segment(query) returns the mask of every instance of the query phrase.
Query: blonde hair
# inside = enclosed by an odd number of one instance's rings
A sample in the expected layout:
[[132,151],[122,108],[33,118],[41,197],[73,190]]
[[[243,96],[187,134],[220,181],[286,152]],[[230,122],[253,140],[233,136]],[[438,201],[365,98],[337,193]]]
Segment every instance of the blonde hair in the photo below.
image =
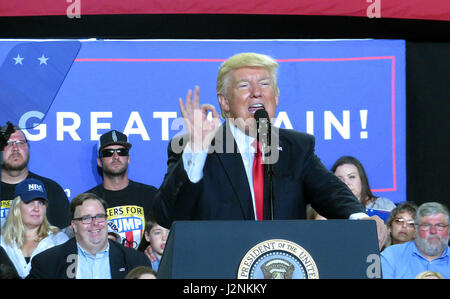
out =
[[151,274],[155,276],[156,279],[157,275],[156,271],[151,268],[152,267],[144,266],[137,266],[137,267],[133,269],[126,275],[125,279],[138,279],[144,274]]
[[[21,198],[22,197],[18,196],[13,199],[7,219],[2,228],[2,235],[8,245],[12,246],[16,245],[18,248],[22,248],[25,242],[26,238],[26,230],[22,220],[22,217],[20,207]],[[38,231],[37,240],[35,241],[40,241],[45,238],[51,234],[55,234],[60,231],[57,227],[51,226],[46,217],[45,215]]]
[[432,271],[425,271],[423,272],[422,272],[416,276],[416,279],[424,279],[432,277],[439,279],[443,279],[443,277],[440,273]]
[[277,84],[277,70],[279,65],[274,59],[267,55],[255,53],[241,53],[233,56],[229,58],[220,66],[217,78],[216,89],[217,95],[222,95],[227,96],[227,90],[229,83],[229,76],[232,71],[239,68],[246,67],[263,67],[268,71],[270,76],[273,83],[275,95],[278,96],[279,94],[279,90]]

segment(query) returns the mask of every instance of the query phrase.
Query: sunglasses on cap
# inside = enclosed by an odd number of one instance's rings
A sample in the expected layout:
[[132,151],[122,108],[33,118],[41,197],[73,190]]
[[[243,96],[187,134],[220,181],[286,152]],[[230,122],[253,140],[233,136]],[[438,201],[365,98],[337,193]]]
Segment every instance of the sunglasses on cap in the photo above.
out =
[[100,153],[100,157],[104,158],[107,157],[111,157],[113,156],[115,152],[120,156],[128,156],[129,154],[129,150],[125,148],[121,148],[117,149],[103,149]]

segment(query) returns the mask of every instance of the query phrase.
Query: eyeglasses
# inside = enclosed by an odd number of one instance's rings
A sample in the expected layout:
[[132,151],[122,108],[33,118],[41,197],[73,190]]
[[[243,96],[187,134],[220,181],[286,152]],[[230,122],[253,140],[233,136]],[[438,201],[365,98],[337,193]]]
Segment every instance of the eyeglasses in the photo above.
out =
[[73,218],[73,220],[80,221],[84,224],[91,224],[94,219],[95,219],[97,223],[102,223],[106,220],[107,216],[106,214],[98,214],[94,216],[90,216],[88,215],[77,218]]
[[430,227],[435,227],[437,231],[444,231],[450,225],[446,225],[442,223],[434,224],[426,223],[422,223],[424,224],[418,224],[418,226],[419,230],[424,231],[428,231],[432,228]]
[[9,140],[8,142],[7,140],[7,145],[5,146],[12,147],[14,144],[19,147],[24,145],[28,142],[25,140]]
[[409,227],[414,227],[415,225],[415,224],[414,220],[408,220],[401,218],[395,218],[394,217],[393,222],[396,224],[401,226],[406,225]]
[[113,156],[115,152],[120,156],[128,156],[129,154],[129,150],[125,148],[121,148],[117,149],[105,149],[101,151],[101,157],[111,157]]

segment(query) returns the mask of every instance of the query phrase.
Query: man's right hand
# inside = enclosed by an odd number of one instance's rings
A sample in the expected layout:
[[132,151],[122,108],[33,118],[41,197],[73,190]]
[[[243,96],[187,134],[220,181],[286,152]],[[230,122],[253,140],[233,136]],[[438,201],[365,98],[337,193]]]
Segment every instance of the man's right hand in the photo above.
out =
[[[208,148],[216,132],[220,125],[220,118],[214,106],[209,104],[203,104],[200,108],[199,101],[199,88],[197,85],[193,93],[191,89],[189,90],[186,97],[186,103],[184,103],[182,98],[179,99],[180,110],[186,125],[189,136],[190,145],[193,152],[199,152]],[[207,116],[210,110],[212,114],[212,120],[208,120]]]

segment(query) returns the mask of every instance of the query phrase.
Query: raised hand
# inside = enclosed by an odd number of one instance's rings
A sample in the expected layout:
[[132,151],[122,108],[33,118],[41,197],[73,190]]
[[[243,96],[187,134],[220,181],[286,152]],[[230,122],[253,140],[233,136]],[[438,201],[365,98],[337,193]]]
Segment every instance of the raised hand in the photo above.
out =
[[[193,152],[199,152],[208,148],[216,132],[220,125],[220,118],[214,106],[209,104],[199,105],[199,94],[200,90],[198,86],[196,86],[193,93],[191,89],[189,90],[186,97],[186,103],[184,103],[182,98],[179,99],[180,110],[186,125],[189,136],[190,145]],[[212,112],[212,119],[207,118],[209,112]]]

